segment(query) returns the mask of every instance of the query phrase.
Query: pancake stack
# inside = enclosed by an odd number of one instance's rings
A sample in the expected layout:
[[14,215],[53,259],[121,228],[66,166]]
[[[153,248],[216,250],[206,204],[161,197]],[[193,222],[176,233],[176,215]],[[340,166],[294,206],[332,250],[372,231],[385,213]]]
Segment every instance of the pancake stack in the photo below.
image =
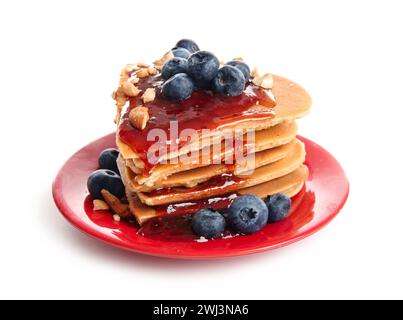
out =
[[[170,163],[169,159],[180,154],[187,154],[195,148],[206,148],[205,144],[187,144],[174,154],[163,154],[150,166],[134,144],[130,142],[122,132],[128,128],[127,123],[131,109],[139,103],[139,97],[126,97],[126,105],[118,105],[118,118],[117,143],[120,153],[118,165],[124,185],[131,212],[140,224],[154,217],[176,214],[191,214],[204,207],[219,209],[226,208],[235,197],[244,194],[254,194],[262,198],[280,192],[284,193],[291,197],[295,195],[301,190],[308,175],[308,168],[304,165],[305,151],[303,143],[297,139],[297,126],[295,120],[307,114],[311,105],[311,99],[303,88],[290,80],[277,76],[273,76],[274,84],[272,89],[267,90],[275,99],[275,105],[269,107],[250,105],[251,116],[244,118],[231,114],[231,109],[228,109],[228,121],[226,121],[225,131],[246,128],[256,130],[253,150],[255,158],[255,170],[251,173],[245,174],[243,163],[237,162],[230,166],[225,163],[226,155],[235,151],[224,147],[222,140],[211,139],[209,147],[221,150],[218,154],[219,161],[216,154],[207,161],[198,158],[186,163]],[[158,127],[159,114],[149,105],[150,119],[154,119],[154,126]],[[130,127],[137,139],[144,139],[141,129]],[[224,128],[217,125],[212,131],[216,133]],[[268,108],[271,113],[270,117],[260,116],[267,113]],[[158,80],[158,74],[151,76]]]

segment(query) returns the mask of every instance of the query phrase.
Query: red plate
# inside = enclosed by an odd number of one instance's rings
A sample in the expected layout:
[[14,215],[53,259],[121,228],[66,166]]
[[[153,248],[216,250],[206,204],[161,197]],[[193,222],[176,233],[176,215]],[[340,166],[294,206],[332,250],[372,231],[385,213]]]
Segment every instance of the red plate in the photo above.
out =
[[298,138],[305,143],[307,153],[306,164],[309,168],[310,175],[305,187],[300,193],[293,198],[294,211],[283,221],[267,226],[257,234],[201,242],[197,242],[191,239],[181,239],[168,241],[139,235],[135,226],[125,222],[115,222],[108,212],[93,212],[86,186],[87,178],[91,172],[97,169],[97,159],[100,152],[104,149],[115,145],[115,134],[110,134],[86,146],[71,157],[62,168],[55,179],[53,186],[53,194],[56,205],[67,220],[80,230],[98,239],[121,248],[140,253],[164,257],[188,259],[203,259],[236,256],[260,252],[281,247],[302,239],[316,232],[332,220],[343,206],[347,198],[349,190],[349,183],[341,166],[333,156],[317,144],[303,137]]

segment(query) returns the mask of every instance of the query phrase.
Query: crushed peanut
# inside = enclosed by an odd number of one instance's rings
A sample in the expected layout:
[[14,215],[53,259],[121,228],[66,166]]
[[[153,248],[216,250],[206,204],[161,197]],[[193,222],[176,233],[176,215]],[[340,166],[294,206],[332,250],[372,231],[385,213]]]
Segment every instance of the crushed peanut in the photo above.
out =
[[140,78],[148,77],[149,75],[148,68],[143,68],[139,70],[136,73],[137,77]]
[[259,76],[259,72],[256,66],[252,71],[251,73],[251,77],[254,78]]
[[[135,81],[132,74],[135,71],[141,69],[137,65],[133,64],[128,64],[121,70],[120,77],[118,89],[112,93],[112,98],[116,101],[117,113],[115,119],[115,123],[118,123],[119,118],[123,107],[127,101],[127,96],[137,96],[140,92],[134,85]],[[133,81],[129,82],[129,79]]]
[[119,215],[120,218],[125,218],[130,216],[131,215],[129,207],[129,205],[127,204],[122,203],[119,199],[108,191],[104,189],[100,191],[102,192],[101,193],[104,198],[106,202],[115,214]]
[[108,205],[105,201],[97,199],[93,200],[93,209],[94,211],[105,210],[109,210],[109,206]]
[[148,108],[141,106],[139,106],[132,109],[129,114],[129,119],[131,124],[138,129],[143,130],[146,126],[149,119],[149,117]]
[[150,65],[144,62],[140,62],[136,64],[138,65],[137,66],[141,68],[148,68]]
[[262,76],[257,76],[253,78],[252,82],[256,85],[266,89],[271,89],[273,86],[273,82],[274,82],[272,74],[267,73]]
[[132,83],[128,81],[127,81],[123,83],[122,86],[123,93],[127,96],[132,97],[137,96],[141,91]]
[[172,51],[169,51],[167,52],[159,59],[153,62],[157,66],[162,66],[169,60],[175,56],[173,55]]
[[156,95],[155,88],[147,88],[141,98],[142,98],[143,102],[145,103],[150,102],[154,100]]
[[153,75],[157,74],[158,71],[157,70],[154,66],[150,66],[150,68],[149,66],[147,70],[149,74],[149,75]]
[[133,72],[138,70],[141,68],[135,64],[129,64],[124,68],[126,68],[126,72],[129,74],[133,73]]
[[131,76],[128,80],[130,82],[134,84],[136,84],[141,80],[135,75]]
[[114,93],[117,109],[117,115],[116,119],[118,117],[123,107],[126,103],[127,99],[126,95],[123,93],[121,88],[117,88],[119,89]]
[[127,100],[126,96],[124,95],[118,95],[116,99],[116,106],[118,107],[119,111],[120,112],[122,108],[125,104]]

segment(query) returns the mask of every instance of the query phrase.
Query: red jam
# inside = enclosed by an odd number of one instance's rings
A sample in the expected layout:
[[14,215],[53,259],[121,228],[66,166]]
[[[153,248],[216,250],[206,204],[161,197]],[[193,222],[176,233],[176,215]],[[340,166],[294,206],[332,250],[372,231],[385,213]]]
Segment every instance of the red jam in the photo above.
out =
[[[167,241],[187,241],[192,240],[197,241],[200,237],[193,233],[191,223],[191,215],[182,215],[180,216],[176,216],[161,218],[155,218],[148,221],[138,230],[138,234],[147,237],[158,240]],[[224,231],[223,237],[229,237],[238,235],[239,234],[233,233],[229,230]]]
[[192,240],[198,237],[193,233],[191,225],[191,215],[182,215],[180,216],[176,216],[161,218],[154,218],[148,221],[139,229],[137,233],[143,236],[148,237],[159,240],[170,241],[185,241]]
[[[192,240],[197,241],[200,237],[193,233],[191,225],[191,214],[202,208],[211,208],[215,210],[220,210],[228,208],[237,194],[233,194],[222,198],[223,199],[210,204],[207,203],[208,200],[193,201],[194,205],[183,206],[185,214],[180,215],[179,211],[167,216],[153,218],[144,223],[142,227],[138,230],[137,234],[153,239],[165,241],[187,241]],[[315,202],[315,195],[311,192],[306,192],[305,186],[299,193],[292,198],[292,205],[288,217],[282,222],[271,225],[271,227],[275,226],[279,231],[278,233],[283,234],[293,225],[296,227],[301,227],[313,219],[313,214],[312,208]],[[225,238],[240,235],[230,230],[226,230],[223,236]],[[298,210],[302,214],[293,214]],[[162,210],[162,206],[157,209]],[[180,209],[177,210],[182,210],[182,206]]]
[[208,198],[209,199],[194,200],[186,202],[178,203],[167,205],[162,205],[154,207],[158,216],[162,216],[165,217],[171,215],[179,215],[192,214],[204,208],[211,208],[217,210],[226,209],[238,195],[237,193],[232,193],[226,195]]
[[[147,153],[150,147],[157,142],[153,139],[147,139],[149,132],[154,129],[160,129],[167,134],[167,140],[161,143],[167,143],[167,149],[177,137],[175,134],[171,141],[170,121],[177,121],[179,136],[183,129],[193,129],[199,132],[203,129],[211,129],[223,128],[227,125],[237,122],[255,119],[271,119],[274,115],[273,109],[275,102],[267,91],[250,83],[248,83],[244,91],[241,95],[234,97],[230,97],[214,94],[212,92],[203,90],[195,91],[190,98],[179,103],[170,101],[163,98],[161,94],[161,88],[163,81],[159,75],[154,77],[142,78],[137,85],[144,93],[146,88],[152,87],[156,89],[156,98],[151,102],[145,104],[149,112],[150,118],[144,130],[139,130],[131,125],[129,119],[129,112],[135,107],[142,104],[141,96],[130,98],[130,103],[128,109],[123,111],[121,121],[119,125],[118,132],[120,139],[134,150],[145,163],[145,172],[149,171],[154,165],[148,161]],[[179,140],[177,146],[178,149],[188,141]],[[261,106],[260,108],[253,109],[254,106]],[[262,112],[262,105],[266,107]]]
[[240,189],[240,185],[244,184],[245,180],[230,173],[224,173],[214,177],[209,179],[209,180],[199,184],[197,186],[190,188],[182,187],[166,188],[154,190],[146,194],[152,197],[157,196],[166,195],[172,193],[179,193],[192,194],[193,192],[197,192],[202,191],[210,193],[214,190],[221,189],[219,190],[225,189],[229,192],[233,189]]

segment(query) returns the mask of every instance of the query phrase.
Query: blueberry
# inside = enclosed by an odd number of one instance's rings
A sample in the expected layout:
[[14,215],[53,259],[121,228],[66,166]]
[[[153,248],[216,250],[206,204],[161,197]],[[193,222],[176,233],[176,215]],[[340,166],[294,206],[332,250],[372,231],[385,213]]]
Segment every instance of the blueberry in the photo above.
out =
[[112,148],[108,148],[101,152],[98,159],[100,169],[107,169],[113,171],[119,175],[119,171],[116,162],[119,155],[119,151],[116,149]]
[[224,94],[230,96],[236,96],[240,95],[243,91],[245,87],[245,79],[241,71],[235,67],[226,65],[220,68],[216,76],[212,81],[211,86],[215,92]]
[[206,51],[199,51],[194,53],[190,56],[188,60],[189,64],[188,72],[189,76],[193,79],[195,85],[200,88],[209,88],[211,80],[217,75],[220,63],[218,59],[211,53]]
[[285,218],[289,212],[289,211],[291,207],[291,199],[286,195],[282,193],[278,193],[273,195],[266,198],[265,202],[267,206],[269,214],[268,218],[268,222],[271,223],[279,221]]
[[108,191],[120,199],[124,196],[125,192],[125,188],[119,175],[111,170],[99,169],[91,174],[88,179],[87,184],[88,189],[91,195],[95,199],[103,199],[101,192],[102,188]]
[[249,66],[245,63],[241,61],[235,60],[233,60],[226,63],[226,65],[228,65],[233,66],[240,70],[243,74],[245,78],[245,80],[248,80],[250,77],[250,70]]
[[263,228],[267,224],[268,216],[268,210],[263,200],[258,197],[254,195],[243,195],[236,198],[230,206],[228,210],[228,221],[230,224],[236,231],[248,234],[251,234],[256,232]]
[[198,46],[193,40],[187,39],[183,39],[179,41],[178,41],[174,49],[179,48],[183,48],[187,49],[190,53],[192,53],[196,52],[200,50]]
[[176,57],[171,59],[165,63],[162,69],[162,77],[166,80],[170,78],[174,75],[180,73],[187,73],[188,67],[188,63],[187,59]]
[[191,54],[187,49],[183,48],[175,48],[171,50],[173,51],[172,52],[175,57],[179,57],[187,59]]
[[225,220],[223,216],[218,212],[211,209],[202,209],[193,215],[192,222],[192,228],[195,233],[200,236],[207,238],[213,238],[221,236],[223,234],[225,227]]
[[185,100],[191,96],[194,88],[193,80],[185,73],[180,73],[175,75],[165,82],[162,87],[162,92],[166,98],[177,101],[181,101]]

